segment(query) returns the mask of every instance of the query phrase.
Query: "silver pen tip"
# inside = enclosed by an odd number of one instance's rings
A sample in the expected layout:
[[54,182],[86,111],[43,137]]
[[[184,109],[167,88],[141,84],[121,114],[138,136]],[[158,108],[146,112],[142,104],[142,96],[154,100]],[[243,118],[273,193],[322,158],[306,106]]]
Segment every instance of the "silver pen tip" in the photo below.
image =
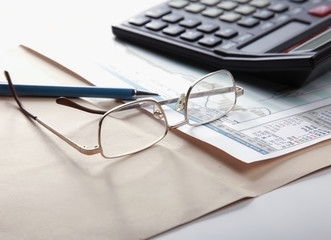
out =
[[145,91],[140,90],[136,90],[135,95],[136,97],[149,96],[159,96],[159,94],[157,93]]

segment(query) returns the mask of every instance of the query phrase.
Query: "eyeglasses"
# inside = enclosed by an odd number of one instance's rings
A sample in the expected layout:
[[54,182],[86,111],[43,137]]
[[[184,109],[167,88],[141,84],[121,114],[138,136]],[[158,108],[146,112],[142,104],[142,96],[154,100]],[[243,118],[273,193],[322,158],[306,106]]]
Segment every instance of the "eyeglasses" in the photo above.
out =
[[[153,99],[142,99],[122,104],[107,111],[98,110],[85,107],[65,97],[59,98],[55,101],[59,104],[71,107],[91,113],[103,115],[99,120],[98,135],[98,145],[92,148],[78,144],[63,135],[27,110],[20,101],[10,77],[9,73],[5,70],[5,75],[12,93],[20,109],[25,115],[34,120],[74,148],[80,152],[87,155],[91,155],[100,153],[104,158],[112,158],[119,157],[139,152],[152,146],[164,138],[170,129],[177,128],[186,124],[193,126],[198,126],[212,122],[222,117],[231,111],[234,107],[239,96],[243,95],[244,91],[242,87],[236,86],[233,77],[230,72],[224,70],[220,70],[206,75],[201,78],[189,87],[186,94],[183,94],[178,98],[169,99],[160,101]],[[184,120],[174,125],[169,126],[165,110],[161,107],[165,104],[184,114]]]

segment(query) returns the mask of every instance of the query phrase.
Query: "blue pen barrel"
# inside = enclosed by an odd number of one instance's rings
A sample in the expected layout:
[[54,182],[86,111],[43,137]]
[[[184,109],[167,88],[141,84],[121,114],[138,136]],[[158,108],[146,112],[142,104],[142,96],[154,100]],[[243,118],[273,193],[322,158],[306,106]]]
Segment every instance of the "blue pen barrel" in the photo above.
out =
[[[103,87],[85,86],[62,86],[24,85],[16,84],[14,86],[18,96],[41,97],[61,97],[61,96],[74,98],[79,97],[104,98],[126,99],[129,100],[135,97],[136,91],[135,89],[125,88],[109,88]],[[5,96],[10,96],[12,95],[8,84],[0,84],[0,95]]]

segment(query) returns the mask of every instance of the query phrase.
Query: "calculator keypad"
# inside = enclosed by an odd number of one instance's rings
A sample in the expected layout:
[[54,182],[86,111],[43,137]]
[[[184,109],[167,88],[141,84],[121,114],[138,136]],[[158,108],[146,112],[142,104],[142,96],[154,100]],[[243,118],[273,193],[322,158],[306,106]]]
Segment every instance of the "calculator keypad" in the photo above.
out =
[[260,37],[294,19],[310,24],[311,18],[317,17],[322,18],[328,16],[331,11],[331,6],[330,1],[326,3],[322,0],[227,0],[172,0],[148,10],[141,15],[134,17],[129,20],[129,24],[139,28],[143,31],[152,31],[153,34],[168,38],[178,42],[183,41],[187,44],[212,51],[216,48],[222,51],[230,50],[233,51],[239,51],[240,47],[259,37]]
[[330,69],[331,59],[331,0],[168,0],[121,23],[112,27],[113,33],[120,38],[152,49],[156,49],[196,61],[201,62],[205,65],[226,68],[230,70],[255,73],[278,82],[290,83],[294,85],[299,85],[303,82],[311,80]]

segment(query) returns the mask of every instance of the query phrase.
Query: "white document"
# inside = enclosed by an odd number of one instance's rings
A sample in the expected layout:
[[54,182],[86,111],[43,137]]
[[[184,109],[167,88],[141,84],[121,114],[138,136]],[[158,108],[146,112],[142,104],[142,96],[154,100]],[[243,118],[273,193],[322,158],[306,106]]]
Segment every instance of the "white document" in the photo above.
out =
[[[327,139],[331,138],[331,71],[312,82],[298,89],[280,88],[265,88],[263,81],[256,85],[236,79],[236,84],[245,88],[245,94],[238,99],[235,109],[226,116],[207,125],[196,127],[184,126],[179,129],[186,133],[210,144],[247,163],[269,159],[295,151]],[[58,52],[52,52],[51,48],[38,45],[38,49],[31,47],[36,51],[57,62],[83,77],[94,85],[103,86],[112,86],[117,85],[130,86],[159,93],[163,99],[177,97],[182,93],[186,93],[188,87],[199,78],[208,73],[190,64],[186,65],[149,52],[133,46],[112,41],[113,45],[101,55],[95,56],[66,55]],[[170,124],[175,123],[184,117],[173,110],[166,110],[169,115]]]

